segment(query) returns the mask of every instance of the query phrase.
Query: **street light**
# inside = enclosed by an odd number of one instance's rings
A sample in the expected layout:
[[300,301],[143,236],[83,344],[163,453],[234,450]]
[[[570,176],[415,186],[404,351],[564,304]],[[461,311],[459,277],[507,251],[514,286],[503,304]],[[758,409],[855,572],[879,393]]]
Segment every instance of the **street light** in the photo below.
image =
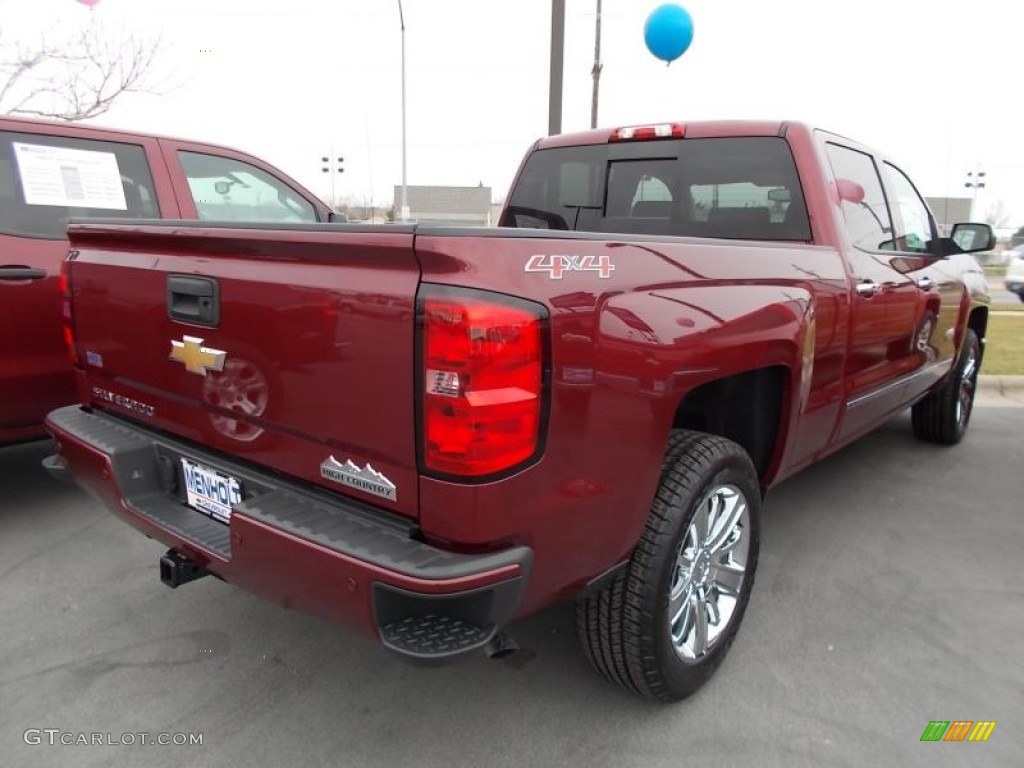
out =
[[964,187],[973,189],[972,203],[970,217],[973,221],[977,197],[978,193],[978,189],[985,188],[985,181],[986,173],[983,171],[978,171],[974,172],[968,172]]
[[398,6],[400,15],[401,37],[401,112],[402,134],[402,175],[400,201],[398,221],[404,222],[408,220],[409,216],[407,188],[407,150],[406,127],[406,74],[405,51],[405,28],[402,1],[398,0]]
[[321,161],[323,164],[322,171],[325,173],[330,173],[331,183],[331,197],[330,206],[332,210],[336,208],[336,179],[337,175],[345,171],[342,165],[344,158],[340,156],[336,157],[336,165],[330,160],[334,155],[332,146],[331,157],[326,156],[322,156]]

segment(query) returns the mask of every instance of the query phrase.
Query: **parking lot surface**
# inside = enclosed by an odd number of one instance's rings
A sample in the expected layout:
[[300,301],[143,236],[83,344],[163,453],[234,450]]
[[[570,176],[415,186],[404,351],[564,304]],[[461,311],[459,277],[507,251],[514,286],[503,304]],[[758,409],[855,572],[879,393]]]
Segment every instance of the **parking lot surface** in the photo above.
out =
[[[479,658],[440,670],[410,667],[363,639],[308,617],[260,602],[228,584],[208,578],[172,591],[158,582],[158,559],[165,549],[117,520],[79,490],[52,481],[38,465],[49,449],[44,442],[0,450],[0,767],[45,766],[555,766],[1024,766],[1024,408],[978,408],[966,442],[952,449],[915,442],[906,415],[773,490],[766,506],[760,567],[746,619],[728,658],[710,683],[693,698],[674,706],[652,705],[615,688],[590,671],[576,645],[571,605],[559,606],[510,627],[523,651],[500,662]],[[921,743],[921,735],[931,720],[994,720],[998,723],[987,743]],[[117,740],[125,734],[202,734],[202,745],[106,744],[60,745],[60,734]],[[28,736],[27,730],[57,729],[56,744]]]

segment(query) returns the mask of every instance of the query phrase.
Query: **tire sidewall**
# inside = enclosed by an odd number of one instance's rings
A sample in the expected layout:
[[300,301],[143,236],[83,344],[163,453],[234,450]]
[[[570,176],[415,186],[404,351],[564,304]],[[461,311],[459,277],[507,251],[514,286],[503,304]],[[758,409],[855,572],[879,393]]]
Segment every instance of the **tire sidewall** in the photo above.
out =
[[[695,492],[691,492],[673,504],[674,528],[669,545],[659,553],[655,566],[659,570],[654,605],[650,606],[657,618],[654,624],[653,651],[659,665],[665,672],[671,690],[678,696],[687,695],[701,686],[722,661],[742,621],[754,581],[759,551],[761,494],[754,469],[748,457],[736,445],[735,452],[721,457],[713,466]],[[742,491],[748,504],[749,536],[748,558],[739,600],[727,630],[716,642],[713,648],[696,662],[686,662],[678,655],[670,639],[668,608],[670,585],[674,570],[675,554],[698,508],[712,488],[726,484],[733,485]]]

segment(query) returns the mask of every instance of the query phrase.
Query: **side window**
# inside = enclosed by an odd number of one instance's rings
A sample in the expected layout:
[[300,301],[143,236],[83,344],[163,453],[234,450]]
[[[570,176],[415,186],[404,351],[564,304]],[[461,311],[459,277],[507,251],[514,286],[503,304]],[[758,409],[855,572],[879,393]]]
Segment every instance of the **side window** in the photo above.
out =
[[221,221],[263,223],[293,223],[314,222],[318,221],[315,207],[296,191],[265,171],[248,163],[221,156],[182,151],[178,155],[189,185],[199,219],[207,221]]
[[886,163],[884,167],[887,184],[892,194],[893,207],[896,213],[895,242],[896,250],[909,252],[922,253],[929,252],[928,243],[934,239],[933,222],[926,205],[907,176],[896,167]]
[[18,236],[57,240],[64,239],[68,218],[103,217],[156,218],[160,216],[151,175],[144,149],[139,145],[38,134],[0,131],[0,233]]
[[827,149],[831,166],[837,181],[848,181],[860,187],[864,196],[858,201],[842,199],[842,208],[848,229],[855,245],[865,251],[894,250],[892,224],[881,181],[872,157],[864,153],[838,145],[829,143]]

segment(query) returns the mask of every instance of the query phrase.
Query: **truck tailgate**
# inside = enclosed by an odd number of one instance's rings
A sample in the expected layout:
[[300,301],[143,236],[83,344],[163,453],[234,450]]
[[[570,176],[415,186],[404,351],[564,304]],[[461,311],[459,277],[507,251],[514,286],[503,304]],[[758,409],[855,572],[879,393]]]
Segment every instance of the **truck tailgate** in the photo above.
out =
[[81,394],[89,404],[208,447],[413,518],[418,511],[414,400],[414,305],[419,276],[411,228],[390,227],[385,231],[341,226],[247,229],[173,222],[121,225],[94,221],[70,226],[69,276],[75,348],[84,371]]

